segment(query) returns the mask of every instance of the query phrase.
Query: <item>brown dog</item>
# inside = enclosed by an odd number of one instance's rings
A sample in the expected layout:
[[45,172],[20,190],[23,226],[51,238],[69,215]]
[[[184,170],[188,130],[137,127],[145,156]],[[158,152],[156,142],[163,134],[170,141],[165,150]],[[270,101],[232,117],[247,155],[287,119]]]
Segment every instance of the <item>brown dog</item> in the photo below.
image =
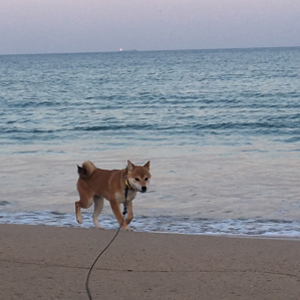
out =
[[[137,191],[144,193],[147,189],[151,176],[149,171],[150,167],[150,160],[143,166],[136,166],[128,160],[127,168],[120,170],[105,170],[97,168],[92,162],[87,161],[82,164],[82,167],[78,166],[78,170],[79,178],[77,184],[80,200],[75,203],[76,218],[78,223],[82,224],[81,208],[89,208],[92,204],[94,202],[93,222],[97,228],[102,228],[98,221],[98,217],[102,210],[103,206],[104,198],[109,201],[113,212],[122,228],[126,230],[132,230],[127,226],[133,220],[133,214],[132,201],[136,196]],[[125,191],[126,185],[128,188],[128,193],[127,197],[128,205],[128,215],[124,223],[123,218],[120,208],[120,204],[124,204],[125,200]]]

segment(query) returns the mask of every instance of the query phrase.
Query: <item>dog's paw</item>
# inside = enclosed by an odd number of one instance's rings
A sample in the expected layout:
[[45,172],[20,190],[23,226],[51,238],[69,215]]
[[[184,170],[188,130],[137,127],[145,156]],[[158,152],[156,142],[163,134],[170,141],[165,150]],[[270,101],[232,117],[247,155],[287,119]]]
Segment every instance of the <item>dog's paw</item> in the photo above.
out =
[[80,224],[82,224],[82,217],[78,218],[77,217],[77,222]]
[[100,229],[104,229],[100,224],[98,220],[99,219],[95,219],[93,220],[95,227],[95,228]]
[[122,228],[126,231],[135,231],[133,229],[129,227]]

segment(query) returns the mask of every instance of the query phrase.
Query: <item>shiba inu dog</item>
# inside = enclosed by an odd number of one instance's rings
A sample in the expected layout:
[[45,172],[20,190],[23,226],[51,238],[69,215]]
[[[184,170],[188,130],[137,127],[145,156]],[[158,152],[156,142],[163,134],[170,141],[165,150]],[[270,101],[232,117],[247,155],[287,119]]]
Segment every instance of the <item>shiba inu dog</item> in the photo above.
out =
[[[103,208],[104,197],[109,201],[113,212],[119,223],[124,230],[131,230],[128,224],[133,220],[133,209],[132,202],[138,192],[145,193],[151,177],[150,171],[150,160],[143,166],[137,166],[128,160],[126,169],[118,170],[106,170],[97,168],[91,161],[87,161],[82,164],[82,167],[78,166],[78,170],[79,178],[77,182],[77,189],[81,200],[75,202],[75,209],[77,222],[81,224],[82,222],[81,208],[89,208],[94,203],[94,212],[92,217],[95,227],[102,228],[98,221],[98,217]],[[125,200],[125,190],[127,186],[127,204],[128,214],[124,223],[123,220],[123,216],[120,209],[120,204],[124,204]]]

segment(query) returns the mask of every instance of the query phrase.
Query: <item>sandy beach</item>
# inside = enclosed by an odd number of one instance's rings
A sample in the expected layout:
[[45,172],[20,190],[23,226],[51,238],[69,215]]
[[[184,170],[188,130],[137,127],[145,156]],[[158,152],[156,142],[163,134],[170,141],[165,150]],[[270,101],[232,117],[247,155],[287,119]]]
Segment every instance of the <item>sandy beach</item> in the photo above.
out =
[[[97,263],[91,275],[90,288],[93,299],[197,299],[207,300],[228,299],[279,299],[299,300],[300,290],[300,244],[298,240],[239,238],[129,232],[120,232],[119,236]],[[114,235],[115,230],[106,230],[17,225],[0,225],[0,280],[1,299],[88,299],[85,289],[85,282],[88,271],[93,261]]]

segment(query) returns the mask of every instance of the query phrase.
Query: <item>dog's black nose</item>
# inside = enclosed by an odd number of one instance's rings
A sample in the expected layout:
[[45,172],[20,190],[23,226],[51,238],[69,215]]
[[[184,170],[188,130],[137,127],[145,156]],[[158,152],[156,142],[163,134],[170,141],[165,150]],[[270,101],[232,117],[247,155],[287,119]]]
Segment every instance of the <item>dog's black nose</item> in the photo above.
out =
[[142,186],[141,190],[142,188],[142,193],[145,193],[147,189],[147,187],[146,186]]

